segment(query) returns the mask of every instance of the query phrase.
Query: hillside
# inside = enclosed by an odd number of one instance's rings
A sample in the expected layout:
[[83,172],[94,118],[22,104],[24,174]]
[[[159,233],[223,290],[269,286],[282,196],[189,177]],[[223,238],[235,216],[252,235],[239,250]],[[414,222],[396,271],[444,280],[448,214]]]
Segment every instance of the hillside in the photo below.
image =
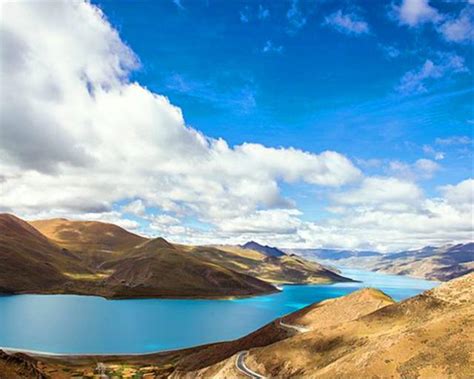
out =
[[12,215],[2,214],[0,218],[0,293],[64,293],[96,295],[112,298],[149,297],[198,297],[202,298],[255,295],[278,291],[271,283],[321,283],[350,280],[316,263],[307,261],[301,258],[284,254],[280,257],[270,256],[255,250],[239,248],[192,247],[172,244],[161,238],[149,239],[131,233],[115,225],[99,222],[56,219],[27,222]]
[[0,214],[0,292],[6,293],[17,292],[40,292],[60,288],[68,279],[66,275],[91,275],[91,270],[84,266],[79,255],[62,248],[51,241],[26,222],[12,215],[6,214]]
[[254,241],[250,241],[240,246],[241,248],[246,249],[257,251],[263,254],[268,257],[281,257],[285,255],[285,253],[281,250],[275,247],[271,247],[266,245],[262,245]]
[[249,275],[241,273],[186,252],[161,238],[157,238],[146,242],[127,251],[121,255],[104,263],[101,268],[114,272],[104,281],[107,286],[114,288],[115,295],[129,297],[132,292],[134,296],[155,296],[159,293],[159,297],[215,297],[240,296],[276,292],[276,288],[270,284]]
[[64,293],[96,295],[107,297],[212,297],[245,296],[275,292],[276,288],[268,283],[248,275],[236,272],[225,267],[192,256],[161,238],[150,240],[132,234],[114,225],[96,222],[83,222],[58,219],[33,223],[48,234],[50,239],[28,223],[12,215],[2,214],[0,218],[0,293]]
[[437,247],[427,247],[417,250],[412,250],[386,255],[373,264],[373,269],[379,271],[391,273],[444,281],[458,277],[474,271],[474,243],[467,243],[465,244],[448,245]]
[[63,247],[77,252],[86,261],[90,264],[99,264],[110,258],[110,256],[124,250],[132,248],[137,245],[146,241],[148,239],[129,232],[122,228],[116,225],[107,223],[91,221],[72,221],[65,219],[54,219],[33,221],[29,223],[51,240]]
[[[364,301],[379,301],[380,308],[376,306],[364,314],[354,310],[354,320],[345,319],[345,310],[353,310],[359,301],[349,303],[349,299],[353,294],[337,300],[331,300],[329,304],[322,303],[287,317],[288,322],[308,325],[310,330],[266,346],[251,349],[245,359],[247,367],[264,376],[294,377],[298,376],[331,378],[376,377],[445,377],[468,378],[474,371],[474,361],[471,354],[474,348],[474,274],[469,274],[402,302],[392,304],[382,293],[364,294]],[[242,375],[235,369],[235,355],[227,360],[202,370],[183,375],[190,377],[229,377]],[[340,311],[327,309],[332,304],[339,303]],[[360,310],[367,309],[361,305]]]
[[474,270],[474,243],[466,243],[464,244],[446,245],[434,247],[428,246],[420,249],[410,250],[393,253],[381,254],[376,252],[366,251],[333,250],[321,249],[304,249],[286,250],[289,252],[293,252],[307,259],[314,259],[325,264],[346,267],[360,268],[377,271],[401,275],[405,275],[427,279],[445,281],[467,274]]
[[298,256],[285,254],[279,257],[271,256],[256,250],[228,245],[220,245],[215,247],[207,246],[192,247],[189,250],[191,254],[201,259],[210,261],[236,271],[242,272],[256,277],[262,280],[274,283],[283,283],[298,284],[305,283],[319,283],[342,282],[351,280],[340,275],[336,272],[325,267],[313,261],[307,260]]

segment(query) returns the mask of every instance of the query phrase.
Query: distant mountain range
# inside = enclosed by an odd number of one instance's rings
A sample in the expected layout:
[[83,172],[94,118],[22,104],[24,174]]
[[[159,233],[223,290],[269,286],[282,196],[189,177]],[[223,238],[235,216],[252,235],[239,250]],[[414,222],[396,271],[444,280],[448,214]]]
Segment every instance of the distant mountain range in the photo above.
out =
[[382,255],[381,253],[374,251],[364,251],[348,250],[330,249],[316,248],[314,249],[284,249],[288,253],[292,253],[303,256],[307,256],[316,259],[328,260],[332,260],[336,261],[350,258],[355,257],[378,257]]
[[0,293],[66,293],[96,295],[113,298],[150,297],[183,298],[215,298],[233,296],[245,296],[276,292],[275,283],[326,283],[350,280],[323,266],[299,257],[279,256],[269,256],[256,250],[231,247],[221,248],[209,246],[187,246],[172,244],[162,238],[148,239],[129,232],[115,225],[99,222],[56,219],[27,222],[9,214],[0,214]]
[[469,243],[453,244],[434,247],[435,246],[428,246],[424,248],[393,253],[383,254],[377,252],[369,251],[333,250],[323,249],[303,249],[287,250],[287,252],[293,252],[298,254],[307,259],[315,259],[329,265],[336,265],[346,267],[356,267],[396,274],[444,281],[452,279],[474,271],[474,243]]

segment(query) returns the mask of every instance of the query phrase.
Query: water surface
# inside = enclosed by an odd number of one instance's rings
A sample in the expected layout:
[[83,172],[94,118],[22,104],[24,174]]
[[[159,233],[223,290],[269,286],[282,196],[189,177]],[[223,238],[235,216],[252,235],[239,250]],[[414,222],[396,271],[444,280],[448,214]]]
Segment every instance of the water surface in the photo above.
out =
[[238,338],[260,327],[276,318],[315,302],[344,295],[363,287],[377,287],[398,301],[417,294],[438,284],[434,282],[398,276],[355,270],[343,269],[343,275],[362,281],[361,283],[343,283],[331,285],[296,285],[284,286],[283,291],[276,294],[236,300],[162,300],[150,299],[128,300],[107,300],[99,297],[68,295],[20,295],[0,297],[0,346],[21,349],[55,353],[81,354],[92,353],[142,353],[188,347],[213,342]]

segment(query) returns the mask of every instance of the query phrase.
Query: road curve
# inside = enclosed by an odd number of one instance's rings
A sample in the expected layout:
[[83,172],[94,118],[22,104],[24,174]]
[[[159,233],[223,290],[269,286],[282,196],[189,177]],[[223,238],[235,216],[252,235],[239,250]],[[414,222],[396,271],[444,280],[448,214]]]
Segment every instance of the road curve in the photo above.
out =
[[250,378],[259,379],[264,379],[265,377],[255,372],[248,368],[245,364],[245,358],[247,355],[248,351],[242,351],[237,354],[235,365],[238,370],[239,371]]
[[302,333],[310,331],[312,329],[302,326],[286,324],[280,318],[279,323],[281,327],[294,330],[300,333]]

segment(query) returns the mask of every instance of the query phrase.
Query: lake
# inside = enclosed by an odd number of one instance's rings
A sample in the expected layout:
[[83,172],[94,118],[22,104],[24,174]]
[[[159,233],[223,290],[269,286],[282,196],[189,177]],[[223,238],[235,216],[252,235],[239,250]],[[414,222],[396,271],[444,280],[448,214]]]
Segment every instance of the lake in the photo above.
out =
[[143,353],[188,347],[208,343],[238,338],[285,314],[289,313],[315,302],[344,295],[363,287],[374,287],[380,289],[398,301],[417,294],[438,284],[437,282],[342,268],[343,275],[362,281],[361,283],[343,283],[331,285],[288,285],[283,287],[283,291],[276,294],[236,300],[166,300],[150,299],[128,300],[107,300],[99,297],[68,295],[26,295],[0,296],[0,346],[12,348],[53,353],[75,354],[108,353]]

